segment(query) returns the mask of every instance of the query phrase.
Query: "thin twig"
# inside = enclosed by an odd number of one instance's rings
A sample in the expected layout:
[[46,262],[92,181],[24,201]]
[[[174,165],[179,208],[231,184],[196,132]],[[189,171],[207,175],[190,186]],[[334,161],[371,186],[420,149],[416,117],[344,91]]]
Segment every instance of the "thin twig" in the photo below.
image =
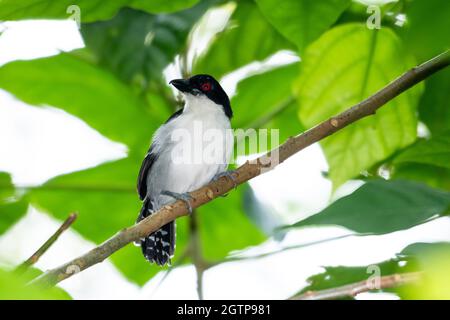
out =
[[353,236],[356,237],[363,236],[369,234],[347,234],[343,235],[319,240],[311,242],[293,245],[284,247],[276,250],[255,255],[243,256],[234,256],[228,257],[222,260],[212,262],[206,265],[207,269],[214,267],[220,264],[232,262],[236,262],[240,261],[260,259],[265,258],[269,256],[279,254],[288,251],[302,248],[320,244],[345,238]]
[[[374,114],[382,106],[416,84],[438,71],[450,65],[450,50],[449,50],[420,65],[408,71],[376,93],[358,104],[295,137],[292,137],[280,146],[252,161],[248,161],[243,165],[233,172],[234,181],[224,176],[218,180],[190,193],[192,197],[191,204],[192,208],[196,208],[234,189],[236,185],[240,185],[261,174],[270,171],[290,157],[308,146],[321,140],[363,118]],[[36,280],[44,285],[54,285],[59,282],[70,277],[74,274],[73,270],[81,271],[101,262],[129,243],[144,237],[179,217],[187,215],[188,211],[183,201],[177,201],[172,204],[167,205],[135,225],[124,229],[110,239],[83,255],[54,269],[48,271]]]
[[265,125],[270,121],[284,112],[290,106],[295,102],[295,98],[293,96],[289,96],[288,98],[284,100],[275,107],[272,111],[265,115],[259,118],[247,125],[247,127],[243,130],[251,128],[256,129],[263,127]]
[[377,280],[373,281],[370,279],[363,281],[338,287],[335,288],[317,291],[310,291],[290,298],[290,300],[325,300],[346,298],[350,297],[354,297],[358,294],[375,290],[390,288],[412,283],[416,283],[421,277],[421,272],[410,272],[412,273],[395,274],[381,277]]
[[58,239],[62,233],[66,230],[73,224],[77,217],[77,213],[71,213],[68,217],[50,238],[32,255],[25,261],[16,268],[17,271],[24,271],[28,268],[36,263],[40,258]]

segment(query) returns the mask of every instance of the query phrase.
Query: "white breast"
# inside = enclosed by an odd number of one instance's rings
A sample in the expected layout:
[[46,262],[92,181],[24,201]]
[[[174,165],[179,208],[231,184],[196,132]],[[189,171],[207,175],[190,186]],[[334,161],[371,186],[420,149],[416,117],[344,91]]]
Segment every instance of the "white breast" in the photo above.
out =
[[156,208],[174,200],[165,196],[160,196],[161,190],[166,190],[179,193],[190,192],[210,182],[215,175],[226,170],[233,150],[233,136],[229,120],[224,113],[222,107],[204,96],[197,96],[187,95],[184,110],[182,114],[157,130],[153,140],[153,144],[158,156],[147,179],[148,193]]

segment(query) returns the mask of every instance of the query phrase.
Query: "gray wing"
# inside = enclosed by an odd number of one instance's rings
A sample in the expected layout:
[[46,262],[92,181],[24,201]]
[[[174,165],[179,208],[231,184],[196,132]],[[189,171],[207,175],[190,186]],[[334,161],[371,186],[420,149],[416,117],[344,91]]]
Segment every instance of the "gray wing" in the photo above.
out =
[[[155,155],[153,144],[149,150],[145,158],[144,159],[139,172],[137,186],[138,193],[141,200],[144,200],[147,195],[147,178],[153,165],[157,158],[156,153]],[[166,124],[181,115],[183,111],[183,108],[173,113],[165,123]]]
[[144,200],[147,194],[147,177],[153,165],[157,158],[155,152],[154,154],[153,146],[151,146],[145,158],[144,159],[139,172],[137,186],[138,193],[141,200]]

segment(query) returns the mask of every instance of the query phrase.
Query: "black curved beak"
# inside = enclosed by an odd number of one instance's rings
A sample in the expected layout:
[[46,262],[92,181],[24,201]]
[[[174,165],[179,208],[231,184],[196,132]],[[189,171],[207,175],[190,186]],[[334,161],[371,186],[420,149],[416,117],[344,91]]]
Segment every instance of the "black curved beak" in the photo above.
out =
[[190,91],[191,93],[193,88],[192,87],[189,80],[187,79],[173,79],[175,80],[171,80],[169,83],[179,90],[179,91],[189,93]]

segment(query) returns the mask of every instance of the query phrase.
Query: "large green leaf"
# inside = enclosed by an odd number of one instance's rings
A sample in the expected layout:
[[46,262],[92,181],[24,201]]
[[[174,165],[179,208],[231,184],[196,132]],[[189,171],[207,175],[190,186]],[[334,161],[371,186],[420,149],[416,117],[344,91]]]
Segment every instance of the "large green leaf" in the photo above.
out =
[[[31,190],[30,195],[31,203],[40,209],[50,213],[55,217],[62,220],[66,217],[67,213],[75,211],[79,213],[77,223],[73,225],[74,229],[87,239],[97,243],[101,243],[123,228],[133,224],[140,210],[140,202],[135,190],[136,177],[140,163],[129,159],[125,159],[108,163],[93,168],[57,177],[38,188]],[[141,285],[161,269],[149,265],[142,256],[139,249],[130,245],[112,256],[112,260],[127,277]],[[182,250],[184,244],[180,242],[176,249]]]
[[[299,116],[304,125],[311,127],[328,118],[341,112],[379,90],[408,69],[413,63],[402,49],[401,42],[393,32],[386,28],[379,30],[368,30],[364,24],[349,24],[333,28],[308,48],[305,53],[300,78],[297,84],[300,109]],[[416,106],[421,89],[420,84],[391,101],[374,115],[358,121],[321,142],[330,167],[329,176],[335,188],[364,170],[391,155],[397,150],[410,144],[415,140],[417,127]]]
[[110,69],[126,82],[132,82],[144,88],[148,87],[148,82],[152,80],[163,80],[162,71],[186,45],[186,38],[193,25],[213,1],[204,1],[191,9],[171,14],[164,14],[156,15],[131,9],[123,9],[112,19],[107,21],[84,24],[81,30],[86,46],[94,52],[99,64]]
[[245,0],[239,2],[237,7],[231,17],[227,28],[217,35],[208,49],[196,62],[194,69],[194,73],[204,73],[211,74],[218,78],[222,77],[225,74],[254,61],[261,60],[282,49],[288,49],[293,46],[281,36],[264,18],[261,14],[258,8],[252,1]]
[[320,212],[294,224],[293,227],[302,227],[314,225],[336,225],[343,226],[358,233],[383,234],[409,228],[427,221],[432,217],[445,215],[449,213],[450,203],[450,193],[434,189],[422,184],[410,181],[396,180],[389,181],[383,180],[372,180],[362,186],[351,194],[338,200]]
[[[0,87],[10,92],[20,99],[32,105],[43,106],[49,105],[60,108],[82,119],[89,125],[96,129],[109,138],[125,143],[133,150],[137,150],[140,155],[144,153],[151,134],[159,124],[151,114],[146,112],[145,106],[128,88],[109,73],[82,60],[66,54],[61,54],[56,56],[28,61],[20,61],[12,62],[0,68]],[[124,124],[132,124],[132,129],[124,129]]]
[[391,173],[392,178],[397,179],[404,179],[416,181],[425,183],[431,187],[440,189],[450,191],[450,170],[442,167],[438,167],[433,165],[428,165],[416,163],[400,163],[395,165]]
[[164,0],[110,0],[106,1],[96,0],[2,0],[0,3],[0,20],[38,19],[39,18],[48,19],[50,18],[63,19],[69,18],[75,11],[67,9],[74,4],[79,7],[80,19],[84,22],[88,22],[108,19],[114,16],[121,7],[130,6],[139,9],[154,13],[169,12],[176,11],[190,7],[200,0],[172,0],[168,1]]
[[203,252],[206,258],[211,260],[218,259],[222,259],[228,255],[231,251],[243,249],[249,246],[259,244],[267,238],[249,219],[245,214],[243,200],[243,191],[249,186],[245,185],[236,190],[231,192],[224,198],[217,199],[198,209],[199,217],[199,225]]
[[[277,110],[280,105],[293,96],[292,88],[293,82],[297,78],[299,71],[299,63],[295,63],[284,66],[259,74],[246,78],[238,83],[236,95],[232,98],[231,102],[233,109],[237,112],[233,119],[235,127],[242,128],[252,127],[252,124],[269,117],[276,112],[283,112],[286,110]],[[295,123],[299,126],[298,119],[290,119]],[[288,104],[285,108],[293,106]],[[301,130],[298,128],[297,133]]]
[[24,216],[27,211],[28,207],[28,203],[23,199],[19,199],[21,200],[10,202],[4,203],[0,203],[0,235],[5,232],[22,217]]
[[391,260],[385,261],[369,266],[358,266],[354,267],[340,266],[325,266],[323,272],[309,277],[307,278],[308,285],[301,290],[298,294],[301,294],[310,291],[325,290],[363,281],[374,275],[374,266],[378,267],[381,276],[393,274],[399,272],[401,268],[396,260]]
[[281,1],[273,0],[256,0],[263,14],[268,20],[272,24],[288,39],[296,44],[301,54],[306,46],[317,38],[333,24],[350,3],[350,0],[334,0],[322,1],[300,0],[285,0]]
[[[429,258],[431,257],[444,254],[448,256],[450,248],[448,243],[414,243],[404,248],[395,258],[366,266],[358,266],[354,267],[342,266],[328,266],[324,267],[324,272],[311,276],[307,279],[308,285],[301,290],[299,294],[311,291],[324,290],[368,280],[374,276],[385,276],[394,274],[407,272],[422,271],[428,267],[432,263],[436,261]],[[406,294],[411,290],[411,286],[404,288],[400,287],[396,288],[383,289],[383,291],[393,291],[403,297],[411,297],[411,294]],[[376,275],[374,272],[380,272]]]
[[[100,243],[125,227],[133,224],[139,212],[141,204],[135,190],[135,179],[141,162],[130,159],[125,159],[104,164],[94,168],[57,177],[42,186],[31,191],[30,198],[34,205],[60,219],[64,219],[68,212],[77,211],[79,216],[74,227],[83,236],[96,243]],[[240,191],[234,191],[227,198],[216,200],[198,210],[203,250],[208,259],[224,258],[230,251],[244,248],[261,242],[265,238],[259,230],[249,222],[242,208],[242,196]],[[140,284],[144,284],[149,278],[161,269],[153,265],[149,265],[142,256],[139,248],[129,245],[113,255],[112,260],[127,277]],[[174,264],[183,253],[189,240],[188,218],[177,219],[177,243]],[[229,237],[236,232],[240,233],[240,237]]]
[[14,196],[14,186],[12,182],[11,178],[9,174],[5,172],[0,172],[0,187],[1,185],[0,192],[0,203],[7,201],[10,197]]
[[0,269],[0,300],[68,300],[72,298],[65,292],[61,289],[57,287],[49,289],[44,289],[35,285],[27,284],[27,281],[13,272],[8,272]]
[[442,135],[437,136],[429,140],[422,139],[395,157],[393,161],[394,164],[409,163],[417,163],[437,166],[450,169],[450,131]]
[[415,259],[419,264],[422,268],[425,267],[431,263],[430,257],[432,256],[439,255],[444,253],[449,256],[450,252],[450,242],[442,242],[430,243],[420,242],[418,243],[410,244],[402,250],[399,256],[404,258]]
[[263,231],[266,235],[271,236],[276,240],[282,240],[286,233],[286,231],[279,228],[285,223],[285,219],[272,207],[262,202],[256,195],[252,188],[246,188],[244,191],[243,202],[243,206],[246,213],[259,229]]
[[450,69],[445,69],[432,76],[425,81],[425,91],[420,100],[419,108],[420,118],[427,126],[431,132],[432,135],[437,135],[449,130],[450,130],[450,89]]
[[[293,96],[292,87],[294,80],[298,77],[299,66],[297,62],[289,65],[280,67],[267,72],[249,77],[238,83],[237,90],[237,94],[231,99],[231,104],[235,113],[233,120],[233,127],[245,129],[267,129],[269,135],[267,141],[267,148],[261,147],[265,144],[261,144],[259,149],[254,152],[264,152],[268,149],[272,149],[278,146],[278,142],[282,144],[288,137],[296,135],[302,131],[302,127],[296,115],[297,111],[297,105]],[[278,130],[279,141],[272,141],[270,134],[273,130]],[[237,150],[236,155],[240,155],[240,150]]]
[[163,0],[129,0],[129,6],[138,9],[147,11],[153,13],[164,13],[173,12],[189,8],[198,3],[201,0],[169,0],[171,1]]
[[443,51],[450,48],[450,21],[449,17],[450,11],[450,2],[445,0],[415,0],[408,4],[406,12],[407,18],[407,24],[402,33],[407,47],[409,51],[414,53],[421,60],[426,60]]
[[450,191],[450,136],[448,132],[440,136],[432,137],[430,140],[422,139],[404,151],[394,158],[391,173],[393,178],[407,179],[411,180],[420,181],[425,183],[432,187]]
[[0,171],[0,235],[6,231],[24,215],[27,211],[28,205],[24,199],[18,198],[15,194],[15,190],[13,185],[9,174]]
[[401,290],[402,297],[409,299],[450,299],[450,276],[448,271],[450,267],[450,242],[438,242],[434,243],[415,243],[410,245],[403,249],[399,256],[407,260],[411,268],[422,271],[422,279],[414,286]]

